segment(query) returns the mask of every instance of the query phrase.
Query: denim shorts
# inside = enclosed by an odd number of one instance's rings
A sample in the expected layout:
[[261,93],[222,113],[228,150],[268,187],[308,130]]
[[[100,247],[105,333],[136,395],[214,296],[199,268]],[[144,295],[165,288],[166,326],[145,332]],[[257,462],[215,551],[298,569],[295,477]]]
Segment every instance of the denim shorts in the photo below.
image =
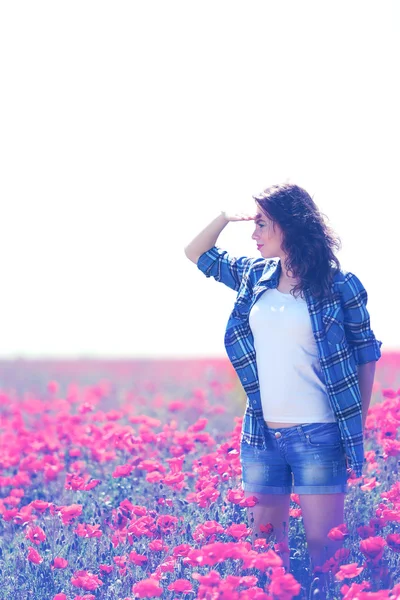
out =
[[242,441],[240,449],[240,457],[242,469],[242,486],[245,491],[250,492],[268,494],[288,494],[292,493],[303,494],[347,493],[348,489],[345,451],[337,422],[304,424],[281,428],[270,428],[265,422],[267,446],[264,450]]

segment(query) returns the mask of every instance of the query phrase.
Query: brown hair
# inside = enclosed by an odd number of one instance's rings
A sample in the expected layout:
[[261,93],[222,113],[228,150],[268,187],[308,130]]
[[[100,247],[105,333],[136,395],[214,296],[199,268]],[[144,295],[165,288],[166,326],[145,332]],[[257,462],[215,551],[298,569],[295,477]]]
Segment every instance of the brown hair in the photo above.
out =
[[293,277],[297,278],[301,281],[292,289],[293,295],[308,286],[312,295],[319,298],[331,295],[331,286],[335,272],[340,269],[340,262],[334,254],[333,249],[341,250],[341,241],[327,222],[327,216],[320,211],[309,194],[300,186],[290,183],[283,183],[268,187],[260,194],[252,197],[274,224],[278,222],[283,234],[282,249],[287,255],[285,262],[285,269],[293,273]]

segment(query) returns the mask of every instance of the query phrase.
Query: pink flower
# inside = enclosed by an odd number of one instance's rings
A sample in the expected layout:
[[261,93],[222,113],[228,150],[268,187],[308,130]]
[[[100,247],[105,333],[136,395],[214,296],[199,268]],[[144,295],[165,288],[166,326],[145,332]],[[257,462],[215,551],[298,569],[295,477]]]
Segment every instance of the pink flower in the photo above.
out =
[[177,546],[173,549],[173,554],[178,557],[186,557],[192,548],[189,544],[182,544]]
[[175,529],[178,522],[178,518],[174,516],[168,515],[162,515],[157,519],[156,524],[164,533],[171,533]]
[[106,572],[106,573],[110,573],[113,569],[114,567],[112,565],[108,565],[100,564],[99,567],[100,570]]
[[172,583],[168,586],[168,590],[177,592],[184,593],[192,592],[193,590],[191,583],[186,579],[178,579]]
[[371,559],[379,560],[383,554],[384,548],[387,544],[385,540],[382,537],[376,536],[374,537],[370,537],[365,539],[360,542],[360,549],[362,553]]
[[135,551],[131,551],[129,555],[129,557],[130,561],[134,563],[136,565],[141,566],[148,561],[148,558],[144,555],[140,554]]
[[36,550],[32,547],[28,547],[28,555],[27,557],[29,561],[36,564],[40,564],[42,561],[43,563],[43,559]]
[[386,538],[387,543],[390,548],[394,551],[396,552],[400,552],[400,534],[392,533],[394,534],[388,534]]
[[328,532],[328,536],[331,540],[340,541],[344,539],[348,534],[348,530],[346,524],[341,524],[336,527],[334,527]]
[[68,506],[62,506],[55,509],[60,513],[63,524],[70,524],[72,520],[76,518],[81,515],[82,511],[82,505],[77,504],[73,504]]
[[51,505],[49,504],[51,503],[40,500],[35,500],[30,503],[30,506],[36,510],[40,513],[44,513],[44,511]]
[[124,464],[126,465],[121,465],[117,466],[112,475],[114,478],[125,477],[129,475],[133,469],[133,466],[130,464]]
[[363,571],[364,567],[358,567],[358,563],[352,563],[345,565],[341,565],[339,570],[336,574],[335,576],[338,580],[342,580],[346,578],[354,578],[356,577]]
[[56,557],[53,562],[53,564],[52,568],[58,568],[63,569],[67,567],[68,565],[68,561],[65,559],[61,557]]
[[210,521],[207,521],[202,524],[198,525],[193,532],[192,536],[195,541],[200,541],[204,540],[210,536],[219,533],[223,533],[224,529],[219,523],[214,520]]
[[133,585],[132,590],[139,598],[147,598],[158,597],[162,596],[163,592],[163,588],[159,586],[159,584],[157,580],[153,578],[147,578]]
[[89,591],[96,590],[99,586],[103,585],[103,583],[98,576],[84,570],[74,572],[74,575],[71,579],[71,584],[75,586]]
[[41,527],[37,526],[28,526],[25,537],[35,544],[38,545],[42,542],[46,540],[46,536],[44,531]]
[[301,584],[297,582],[293,575],[289,573],[284,574],[276,573],[271,574],[271,580],[268,591],[273,595],[283,600],[285,599],[290,600],[294,596],[300,593],[301,588]]
[[226,533],[237,539],[241,539],[246,537],[250,535],[251,533],[251,529],[246,527],[245,524],[241,523],[242,524],[233,524],[229,526],[226,530]]

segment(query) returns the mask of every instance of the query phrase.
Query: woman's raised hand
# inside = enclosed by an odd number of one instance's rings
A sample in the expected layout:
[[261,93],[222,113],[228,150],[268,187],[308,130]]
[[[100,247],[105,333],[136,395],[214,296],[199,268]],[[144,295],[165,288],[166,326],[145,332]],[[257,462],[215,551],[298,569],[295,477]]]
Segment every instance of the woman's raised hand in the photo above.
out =
[[227,221],[243,221],[254,220],[256,215],[254,212],[254,214],[243,212],[236,212],[233,210],[228,210],[230,209],[226,210],[222,210],[221,213]]

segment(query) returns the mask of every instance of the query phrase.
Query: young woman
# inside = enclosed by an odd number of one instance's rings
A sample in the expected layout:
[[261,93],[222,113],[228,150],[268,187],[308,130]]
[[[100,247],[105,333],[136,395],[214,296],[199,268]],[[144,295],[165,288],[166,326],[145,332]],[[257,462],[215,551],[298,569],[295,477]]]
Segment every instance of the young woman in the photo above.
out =
[[[228,321],[224,340],[227,353],[246,393],[247,401],[241,436],[241,456],[243,487],[246,496],[256,496],[259,502],[249,511],[253,529],[253,540],[261,535],[260,526],[271,522],[278,542],[287,542],[291,493],[299,494],[307,544],[313,568],[321,565],[344,544],[327,538],[330,529],[344,522],[344,504],[348,477],[361,477],[364,461],[363,432],[372,390],[376,361],[380,359],[382,342],[376,339],[370,326],[366,290],[356,275],[342,269],[333,249],[342,247],[309,194],[297,185],[285,183],[271,186],[255,198],[255,214],[227,214],[224,210],[184,248],[186,255],[207,276],[225,284],[237,292],[235,304]],[[255,220],[253,238],[261,257],[234,257],[215,245],[219,235],[229,221]],[[281,555],[289,572],[289,553]]]

